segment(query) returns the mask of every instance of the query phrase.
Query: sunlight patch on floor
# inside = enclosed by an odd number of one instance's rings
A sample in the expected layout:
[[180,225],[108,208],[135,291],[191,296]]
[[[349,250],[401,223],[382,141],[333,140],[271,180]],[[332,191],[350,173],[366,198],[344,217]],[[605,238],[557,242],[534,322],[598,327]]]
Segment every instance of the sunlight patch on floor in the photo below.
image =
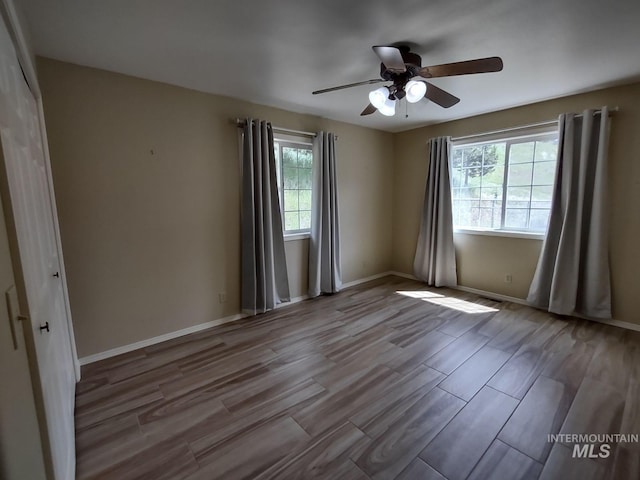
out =
[[443,295],[428,291],[421,291],[396,291],[396,294],[418,299],[437,305],[453,309],[467,313],[478,313],[497,312],[498,309],[452,297],[448,297]]

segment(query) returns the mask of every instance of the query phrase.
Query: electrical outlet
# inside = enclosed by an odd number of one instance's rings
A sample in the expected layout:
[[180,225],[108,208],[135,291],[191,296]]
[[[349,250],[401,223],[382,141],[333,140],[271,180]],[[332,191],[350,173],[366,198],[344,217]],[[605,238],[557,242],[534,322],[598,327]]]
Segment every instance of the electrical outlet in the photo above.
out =
[[512,275],[510,274],[505,274],[504,281],[506,283],[512,283]]
[[218,294],[219,298],[219,303],[221,303],[222,304],[227,302],[227,294],[226,292],[222,292]]

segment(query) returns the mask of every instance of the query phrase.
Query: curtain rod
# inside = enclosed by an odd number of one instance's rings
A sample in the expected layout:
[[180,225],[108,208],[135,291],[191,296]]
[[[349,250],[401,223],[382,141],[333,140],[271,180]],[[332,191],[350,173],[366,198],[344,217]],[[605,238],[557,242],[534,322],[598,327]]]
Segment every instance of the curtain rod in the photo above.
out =
[[[272,125],[273,130],[283,133],[287,133],[299,135],[303,136],[316,137],[317,135],[316,133],[296,130],[277,127]],[[243,119],[237,118],[236,117],[235,121],[238,127],[243,127],[247,121]]]
[[[451,138],[452,142],[477,138],[516,131],[528,129],[539,128],[556,125],[558,121],[558,119],[535,123],[519,126],[475,134]],[[609,114],[619,111],[619,107],[616,106],[609,109]],[[602,113],[600,108],[594,111],[594,116]],[[582,114],[579,114],[575,117],[582,117]]]

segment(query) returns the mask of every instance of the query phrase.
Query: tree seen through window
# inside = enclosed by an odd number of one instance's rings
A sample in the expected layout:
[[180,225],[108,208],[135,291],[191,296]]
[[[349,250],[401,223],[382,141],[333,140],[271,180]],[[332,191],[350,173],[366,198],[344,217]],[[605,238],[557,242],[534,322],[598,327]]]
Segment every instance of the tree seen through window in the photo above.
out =
[[276,159],[278,164],[278,179],[281,202],[281,207],[283,214],[283,225],[286,234],[309,232],[311,223],[312,177],[313,155],[311,145],[282,142],[275,142]]
[[454,222],[455,228],[473,228],[519,230],[540,232],[546,230],[550,211],[557,153],[557,134],[553,133],[535,137],[511,139],[482,144],[464,145],[453,145],[450,164]]

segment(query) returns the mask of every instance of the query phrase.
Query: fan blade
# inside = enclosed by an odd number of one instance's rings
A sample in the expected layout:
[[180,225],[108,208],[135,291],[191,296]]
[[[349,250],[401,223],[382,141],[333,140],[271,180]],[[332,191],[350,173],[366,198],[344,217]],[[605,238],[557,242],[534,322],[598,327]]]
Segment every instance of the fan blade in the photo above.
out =
[[424,82],[427,84],[427,90],[424,97],[430,100],[444,108],[449,108],[458,103],[460,100],[459,98],[443,90],[428,82]]
[[386,81],[383,79],[373,79],[365,81],[334,87],[318,90],[311,93],[315,95],[343,89],[349,88],[362,85],[366,85],[380,83]]
[[503,63],[500,57],[485,58],[446,64],[423,67],[417,73],[424,78],[431,78],[482,73],[497,72],[503,70]]
[[372,48],[377,55],[388,70],[398,73],[406,72],[406,68],[404,60],[400,51],[397,47],[383,46],[373,46]]
[[377,110],[370,102],[369,105],[362,111],[360,115],[362,116],[369,115],[373,113]]

